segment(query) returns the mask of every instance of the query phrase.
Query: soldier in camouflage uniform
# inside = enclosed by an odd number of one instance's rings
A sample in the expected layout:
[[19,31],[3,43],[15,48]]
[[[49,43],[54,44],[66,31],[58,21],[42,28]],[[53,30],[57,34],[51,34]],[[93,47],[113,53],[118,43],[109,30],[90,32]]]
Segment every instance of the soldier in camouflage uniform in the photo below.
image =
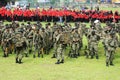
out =
[[101,40],[102,38],[102,43],[104,48],[105,54],[106,56],[106,44],[104,43],[107,43],[108,39],[106,39],[109,35],[108,31],[107,30],[103,30],[102,33]]
[[73,29],[72,32],[71,37],[72,43],[72,47],[71,45],[72,49],[72,53],[71,56],[72,58],[76,58],[80,55],[79,52],[79,47],[80,47],[79,43],[80,39],[79,41],[80,37],[78,33],[77,29]]
[[24,55],[24,49],[28,46],[26,45],[27,41],[26,43],[26,38],[23,36],[21,31],[19,31],[15,33],[15,37],[14,38],[15,42],[16,56],[16,63],[22,64],[20,63],[22,63],[22,59]]
[[[34,50],[33,57],[34,59],[36,57],[36,53],[38,53],[38,57],[40,57],[39,53],[38,52],[38,48],[39,44],[38,46],[39,36],[39,29],[35,29],[35,32],[33,36],[33,42]],[[35,26],[35,28],[36,28],[36,27]]]
[[38,57],[40,57],[41,50],[43,43],[42,45],[43,42],[42,41],[43,39],[41,35],[40,34],[40,30],[38,29],[36,29],[34,34],[33,37],[34,50],[33,57],[34,59],[36,57],[36,53],[38,53]]
[[33,41],[33,37],[35,30],[31,28],[33,27],[30,25],[28,25],[29,29],[27,31],[28,36],[27,34],[28,46],[28,53],[31,54],[32,52]]
[[0,21],[0,46],[2,42],[2,35],[4,26],[2,21]]
[[64,41],[63,37],[64,39],[63,33],[59,33],[61,34],[57,35],[56,39],[57,51],[57,62],[55,64],[65,63],[64,62],[64,52],[65,48]]
[[57,37],[60,33],[60,29],[58,27],[56,31],[55,30],[53,36],[54,48],[54,52],[52,58],[56,58],[57,52],[57,46],[56,39]]
[[10,51],[11,55],[14,50],[14,44],[13,37],[15,34],[15,32],[12,26],[12,24],[10,24],[9,33],[11,39],[9,40],[10,44]]
[[85,29],[86,25],[84,23],[82,24],[79,23],[78,31],[79,37],[80,35],[79,40],[79,45],[80,45],[79,49],[80,51],[83,46],[83,40],[82,42],[84,31],[87,31]]
[[50,32],[48,28],[48,24],[46,24],[46,27],[40,30],[43,32],[41,32],[43,36],[44,34],[44,39],[46,46],[44,46],[44,52],[45,54],[49,54],[50,41],[49,43]]
[[95,55],[97,60],[98,58],[98,45],[100,38],[101,37],[97,35],[95,31],[93,31],[92,30],[91,35],[88,36],[89,41],[88,39],[88,41],[89,45],[88,43],[90,52],[91,59],[95,58],[94,57]]
[[53,45],[53,31],[51,27],[51,24],[49,23],[47,24],[46,25],[45,31],[46,33],[46,41],[45,54],[49,54],[49,52]]
[[28,47],[29,41],[28,43],[27,34],[28,36],[27,32],[27,28],[25,24],[23,22],[20,27],[20,28],[22,32],[22,34],[25,39],[26,44],[26,48],[24,49],[25,57],[28,57],[29,56]]
[[107,36],[105,43],[106,49],[106,66],[110,66],[109,65],[113,66],[114,64],[113,65],[114,54],[116,49],[118,45],[118,41],[117,37],[113,34],[109,34],[111,35]]
[[[116,32],[117,31],[119,36],[120,36],[120,27],[120,23],[117,23],[116,26],[116,30],[117,28]],[[119,38],[119,44],[118,42],[120,48],[120,37]]]
[[46,39],[47,33],[46,33],[44,28],[41,28],[39,32],[39,48],[37,49],[41,50],[38,52],[40,53],[42,58],[43,58],[44,53],[46,49]]
[[10,32],[10,28],[8,24],[6,24],[6,28],[3,33],[2,36],[2,47],[4,54],[3,56],[6,57],[8,57],[9,52],[10,54],[9,48],[10,46],[10,42],[8,41],[10,41],[12,36]]
[[53,24],[52,28],[53,32],[53,36],[52,34],[53,38],[53,56],[50,58],[56,58],[57,50],[56,42],[56,38],[59,33],[58,34],[59,30],[59,27],[57,23],[56,22],[54,23]]

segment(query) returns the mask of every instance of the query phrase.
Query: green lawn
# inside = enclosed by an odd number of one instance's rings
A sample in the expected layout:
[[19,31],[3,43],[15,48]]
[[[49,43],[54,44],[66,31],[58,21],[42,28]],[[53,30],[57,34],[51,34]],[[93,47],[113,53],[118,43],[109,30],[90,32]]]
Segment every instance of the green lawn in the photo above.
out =
[[99,46],[99,52],[100,58],[99,60],[93,59],[86,59],[84,55],[83,57],[83,49],[81,52],[82,56],[76,59],[72,59],[67,57],[67,53],[66,52],[65,63],[63,64],[58,65],[54,64],[56,61],[56,59],[51,59],[52,54],[53,51],[49,52],[52,53],[49,55],[45,55],[44,58],[37,58],[33,59],[31,54],[29,57],[30,58],[23,58],[23,64],[16,64],[15,61],[15,55],[11,55],[7,58],[3,58],[2,56],[2,52],[1,51],[0,58],[0,79],[3,80],[120,80],[120,53],[119,55],[120,49],[117,49],[117,51],[115,55],[115,61],[114,59],[115,66],[111,66],[107,67],[105,65],[105,59],[104,52],[102,46]]
[[[67,57],[68,51],[67,49],[66,51],[65,56],[65,63],[63,64],[57,65],[55,64],[56,60],[57,59],[51,59],[52,54],[53,52],[53,50],[51,50],[50,55],[45,55],[44,58],[32,58],[32,53],[31,56],[30,54],[28,58],[24,57],[23,60],[24,63],[22,64],[16,64],[15,61],[15,54],[9,55],[9,57],[7,58],[3,58],[2,55],[3,54],[1,50],[0,51],[0,80],[120,80],[120,53],[119,55],[120,50],[119,48],[116,50],[114,63],[115,65],[116,66],[112,66],[106,67],[105,65],[105,61],[104,50],[102,45],[100,41],[98,50],[100,60],[92,59],[86,59],[84,55],[84,48],[81,48],[83,49],[79,52],[82,54],[79,58],[75,59],[74,59]],[[84,37],[83,41],[85,46],[87,43],[87,41],[85,37]],[[43,25],[46,23],[42,23]],[[89,25],[88,23],[87,26]]]
[[116,11],[120,12],[120,8],[113,8],[109,7],[107,8],[101,7],[100,10],[109,10]]

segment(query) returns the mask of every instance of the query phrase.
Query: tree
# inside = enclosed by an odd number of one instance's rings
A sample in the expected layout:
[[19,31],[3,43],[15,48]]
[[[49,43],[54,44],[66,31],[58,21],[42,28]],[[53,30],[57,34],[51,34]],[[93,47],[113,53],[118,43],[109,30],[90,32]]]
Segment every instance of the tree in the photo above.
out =
[[58,0],[50,0],[51,4],[55,5],[54,4],[56,3],[54,2]]
[[6,2],[15,1],[17,0],[0,0],[0,7],[4,6],[8,3]]

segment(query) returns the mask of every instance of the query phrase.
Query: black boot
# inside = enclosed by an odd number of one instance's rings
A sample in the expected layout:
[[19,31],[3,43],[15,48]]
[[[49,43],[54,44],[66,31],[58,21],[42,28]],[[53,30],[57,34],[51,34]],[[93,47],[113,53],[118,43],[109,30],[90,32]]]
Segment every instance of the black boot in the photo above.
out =
[[92,54],[91,59],[93,59],[94,58]]
[[113,62],[110,62],[110,65],[113,66],[114,66]]
[[96,55],[96,59],[99,59],[98,55],[97,57]]
[[25,54],[25,57],[28,57],[28,54]]
[[80,56],[80,54],[79,52],[77,56]]
[[74,54],[71,54],[70,57],[73,58],[74,58]]
[[106,64],[107,68],[109,65],[107,61]]
[[87,58],[89,58],[89,55],[87,51],[85,51],[84,54],[86,57]]
[[12,50],[10,50],[10,54],[12,54]]
[[77,54],[74,54],[74,57],[77,58],[78,57]]
[[29,51],[29,54],[33,53],[32,52],[31,48]]
[[77,58],[77,54],[72,54],[72,58]]
[[23,64],[22,63],[21,61],[23,60],[19,59],[19,64]]
[[40,53],[38,53],[38,57],[40,57]]
[[56,58],[55,54],[52,54],[54,55],[50,58]]
[[15,55],[16,54],[16,50],[14,50]]
[[64,63],[64,59],[62,59],[60,63]]
[[16,59],[16,63],[19,63],[17,57]]
[[59,59],[55,64],[60,64],[60,63]]
[[68,56],[69,57],[71,57],[71,51],[70,49]]

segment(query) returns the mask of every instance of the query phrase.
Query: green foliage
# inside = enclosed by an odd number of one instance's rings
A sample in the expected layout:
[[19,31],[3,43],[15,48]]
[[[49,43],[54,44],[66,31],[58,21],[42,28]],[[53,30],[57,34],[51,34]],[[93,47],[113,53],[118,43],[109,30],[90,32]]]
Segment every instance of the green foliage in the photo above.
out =
[[8,2],[13,0],[4,0],[1,2]]
[[55,4],[56,0],[50,0],[51,4]]

